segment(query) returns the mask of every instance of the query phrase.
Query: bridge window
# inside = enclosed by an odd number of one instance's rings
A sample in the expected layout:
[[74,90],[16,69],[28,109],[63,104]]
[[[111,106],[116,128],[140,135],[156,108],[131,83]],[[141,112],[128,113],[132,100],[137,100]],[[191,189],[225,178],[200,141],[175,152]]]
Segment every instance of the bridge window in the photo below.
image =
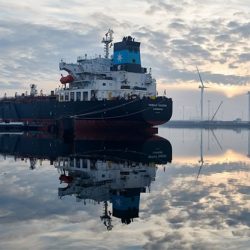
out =
[[88,92],[84,91],[86,92],[83,92],[83,100],[86,101],[88,100]]
[[60,96],[60,101],[64,101],[64,95],[62,93]]
[[74,92],[70,92],[70,101],[74,101]]
[[76,164],[76,168],[80,168],[80,159],[77,159],[75,160]]
[[81,162],[82,160],[82,168],[87,168],[88,167],[88,163],[86,159],[82,159]]
[[65,93],[65,101],[69,101],[69,93]]
[[76,92],[76,101],[81,101],[81,92]]
[[106,83],[103,83],[103,86],[106,86]]

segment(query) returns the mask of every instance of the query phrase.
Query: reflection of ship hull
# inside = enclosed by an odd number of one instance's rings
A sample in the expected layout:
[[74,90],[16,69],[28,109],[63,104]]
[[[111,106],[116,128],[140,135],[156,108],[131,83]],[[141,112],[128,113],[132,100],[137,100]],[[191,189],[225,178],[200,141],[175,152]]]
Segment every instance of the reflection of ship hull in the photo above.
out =
[[[112,229],[112,220],[111,216],[120,218],[122,223],[128,224],[132,222],[134,218],[139,218],[140,194],[145,192],[155,178],[157,169],[156,164],[165,164],[172,161],[172,148],[170,142],[165,139],[155,135],[147,136],[140,134],[130,134],[114,131],[116,133],[108,134],[102,134],[100,133],[95,136],[85,136],[81,133],[81,137],[71,138],[71,140],[65,140],[55,137],[51,134],[38,133],[16,134],[4,134],[0,135],[0,154],[5,155],[10,155],[22,159],[29,158],[30,162],[30,168],[34,170],[37,159],[48,159],[54,166],[61,173],[59,179],[63,186],[58,188],[58,197],[62,197],[74,195],[78,201],[92,200],[104,203],[104,211],[101,219],[108,230]],[[112,214],[108,207],[108,200],[112,205]]]
[[64,157],[72,155],[89,158],[110,159],[126,159],[139,162],[147,162],[164,163],[171,162],[172,158],[172,148],[170,142],[163,138],[156,136],[146,137],[128,137],[127,139],[123,137],[117,137],[106,135],[103,137],[86,137],[76,138],[72,141],[66,142],[59,138],[55,138],[48,134],[26,134],[20,135],[14,134],[0,135],[0,153],[6,155],[12,155],[21,158],[27,158],[48,159],[52,161],[59,157]]
[[62,143],[60,139],[53,138],[48,135],[44,136],[39,134],[32,134],[34,135],[25,134],[21,135],[17,134],[5,134],[0,136],[0,154],[6,155],[10,155],[14,156],[18,158],[31,158],[44,159],[55,160],[59,155],[63,155],[67,154],[70,150],[70,145]]
[[155,99],[146,98],[142,99],[135,99],[127,100],[123,99],[119,100],[89,101],[79,101],[59,102],[55,96],[47,97],[43,97],[19,97],[11,99],[5,99],[0,102],[0,119],[7,121],[19,121],[45,125],[54,124],[56,120],[67,118],[75,118],[78,123],[78,127],[100,126],[108,127],[113,126],[125,127],[130,126],[137,126],[142,127],[162,124],[170,120],[172,113],[172,100],[164,97],[158,97]]
[[105,159],[103,158],[110,159],[110,158],[117,159],[128,159],[132,161],[139,162],[152,162],[160,164],[171,162],[172,158],[172,148],[170,142],[167,140],[157,136],[152,136],[144,139],[138,138],[127,140],[120,141],[116,140],[95,140],[91,139],[83,140],[76,141],[75,146],[76,153],[82,151],[82,149],[87,149],[82,154],[88,155],[90,157],[94,157],[98,156],[98,158]]

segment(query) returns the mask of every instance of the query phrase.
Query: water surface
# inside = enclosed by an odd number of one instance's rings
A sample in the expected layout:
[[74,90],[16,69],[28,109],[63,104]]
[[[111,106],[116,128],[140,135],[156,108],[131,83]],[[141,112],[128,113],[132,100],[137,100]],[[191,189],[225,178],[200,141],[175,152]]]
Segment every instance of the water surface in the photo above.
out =
[[0,135],[1,160],[0,167],[0,249],[176,249],[249,249],[250,241],[250,184],[249,135],[248,131],[204,130],[194,130],[172,129],[161,127],[159,131],[160,139],[146,141],[139,139],[134,141],[112,140],[100,138],[94,142],[90,140],[80,140],[76,143],[65,143],[58,139],[29,135],[12,136]]

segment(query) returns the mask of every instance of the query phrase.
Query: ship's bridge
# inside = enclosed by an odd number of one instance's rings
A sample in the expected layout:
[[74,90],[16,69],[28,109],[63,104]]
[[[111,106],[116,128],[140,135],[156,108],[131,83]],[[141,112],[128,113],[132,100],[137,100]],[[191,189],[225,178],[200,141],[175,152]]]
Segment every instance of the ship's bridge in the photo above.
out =
[[106,58],[103,58],[99,56],[100,57],[92,59],[88,59],[85,57],[78,57],[77,59],[77,63],[65,63],[62,59],[59,65],[59,69],[61,70],[65,70],[77,80],[84,79],[84,75],[89,74],[102,74],[105,72],[109,72],[110,70],[111,64],[111,60]]

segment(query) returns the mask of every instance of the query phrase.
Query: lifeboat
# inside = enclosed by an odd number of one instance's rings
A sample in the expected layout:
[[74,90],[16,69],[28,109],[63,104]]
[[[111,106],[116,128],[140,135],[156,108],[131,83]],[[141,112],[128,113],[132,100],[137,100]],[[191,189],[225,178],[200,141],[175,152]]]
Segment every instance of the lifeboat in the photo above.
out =
[[66,183],[71,183],[73,181],[73,177],[64,175],[62,174],[59,178],[60,181]]
[[74,81],[74,78],[70,75],[66,75],[68,76],[62,76],[60,80],[61,83],[63,84],[70,83]]

